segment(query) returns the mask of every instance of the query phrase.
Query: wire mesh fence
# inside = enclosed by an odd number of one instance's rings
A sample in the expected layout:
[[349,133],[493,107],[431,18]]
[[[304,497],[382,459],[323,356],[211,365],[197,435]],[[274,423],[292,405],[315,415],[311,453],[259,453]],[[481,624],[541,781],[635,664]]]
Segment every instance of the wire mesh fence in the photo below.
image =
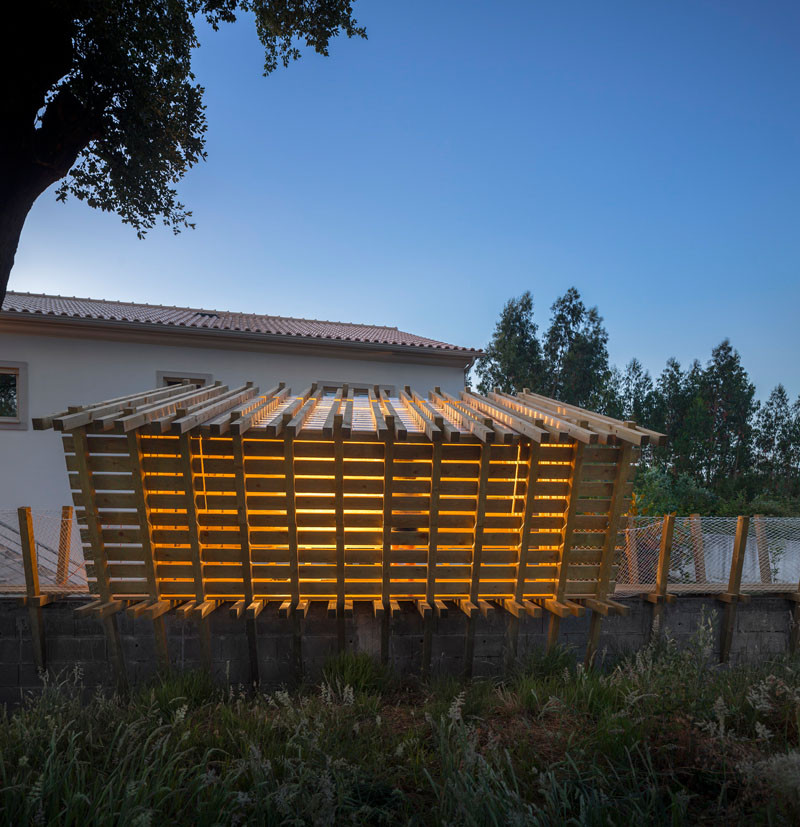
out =
[[[669,589],[674,592],[722,592],[728,588],[737,523],[737,517],[703,517],[693,515],[675,519],[668,575]],[[795,592],[800,590],[800,518],[756,517],[751,518],[744,555],[741,588],[747,592]],[[663,517],[628,517],[625,529],[625,543],[621,558],[616,593],[651,592],[655,584],[662,536]]]
[[[728,588],[737,522],[736,517],[703,517],[693,515],[675,519],[668,577],[669,591],[704,593],[723,592]],[[800,590],[800,518],[756,517],[750,521],[743,565],[742,590],[749,592],[795,592]],[[62,511],[37,510],[32,513],[40,586],[44,593],[88,592],[84,554],[77,522],[72,514],[65,520]],[[628,517],[624,529],[625,543],[620,557],[616,588],[616,594],[650,592],[655,586],[662,535],[663,517]],[[0,593],[23,593],[26,586],[17,510],[0,510]]]
[[[66,518],[62,511],[34,510],[32,514],[36,554],[41,591],[48,593],[88,592],[88,588],[83,550],[77,523],[70,509]],[[26,586],[18,514],[17,510],[0,510],[0,592],[11,593],[25,593]]]

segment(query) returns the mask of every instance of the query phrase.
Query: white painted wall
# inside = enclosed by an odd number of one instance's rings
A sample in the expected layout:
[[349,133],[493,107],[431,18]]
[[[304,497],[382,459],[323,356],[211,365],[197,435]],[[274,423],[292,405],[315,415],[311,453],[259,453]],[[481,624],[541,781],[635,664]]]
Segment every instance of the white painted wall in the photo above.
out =
[[[63,336],[46,336],[0,330],[0,361],[28,362],[28,417],[38,417],[64,410],[70,405],[87,404],[156,387],[156,371],[207,373],[233,388],[251,379],[263,391],[282,381],[298,392],[317,380],[339,380],[377,384],[410,385],[422,393],[438,385],[454,394],[464,387],[463,368],[401,361],[400,355],[387,359],[351,358],[332,346],[329,356],[187,346],[177,346]],[[57,432],[31,430],[23,430],[0,430],[0,510],[26,505],[38,509],[56,509],[71,502],[60,436]]]

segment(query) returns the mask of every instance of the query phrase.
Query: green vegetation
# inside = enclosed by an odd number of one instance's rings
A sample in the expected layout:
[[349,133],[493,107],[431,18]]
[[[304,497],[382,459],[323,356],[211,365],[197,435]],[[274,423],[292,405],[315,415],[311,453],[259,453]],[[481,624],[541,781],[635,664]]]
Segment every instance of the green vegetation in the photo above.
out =
[[137,691],[126,699],[97,695],[83,702],[77,678],[61,682],[0,720],[0,808],[5,824],[351,824],[522,825],[693,824],[734,823],[748,818],[759,824],[796,824],[800,818],[800,660],[726,669],[710,665],[711,626],[704,623],[691,648],[679,650],[669,641],[650,647],[603,671],[584,671],[564,649],[532,658],[501,682],[440,679],[424,686],[395,680],[366,656],[346,655],[329,663],[321,686],[264,694],[214,688],[202,675],[182,675]]
[[534,319],[533,296],[528,292],[506,303],[492,337],[476,367],[481,393],[499,387],[508,392],[530,390],[654,429],[669,436],[667,447],[645,450],[636,485],[635,512],[644,514],[687,513],[721,516],[759,513],[770,516],[800,516],[800,397],[792,404],[783,385],[777,385],[763,403],[755,399],[755,390],[737,352],[726,339],[715,348],[705,366],[697,359],[686,369],[671,358],[655,381],[635,357],[622,371],[609,363],[608,336],[597,308],[586,308],[576,288],[571,288],[552,305],[549,327],[540,335]]

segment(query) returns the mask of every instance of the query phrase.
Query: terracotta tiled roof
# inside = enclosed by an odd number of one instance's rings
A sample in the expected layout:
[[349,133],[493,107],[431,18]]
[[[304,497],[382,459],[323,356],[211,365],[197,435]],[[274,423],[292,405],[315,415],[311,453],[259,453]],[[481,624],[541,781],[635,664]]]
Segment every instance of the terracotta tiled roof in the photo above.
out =
[[333,340],[379,345],[461,352],[479,356],[479,351],[411,334],[392,327],[303,319],[247,313],[187,308],[39,294],[8,292],[2,306],[4,312],[9,313],[64,317],[74,319],[143,324],[249,333],[256,335],[274,335]]

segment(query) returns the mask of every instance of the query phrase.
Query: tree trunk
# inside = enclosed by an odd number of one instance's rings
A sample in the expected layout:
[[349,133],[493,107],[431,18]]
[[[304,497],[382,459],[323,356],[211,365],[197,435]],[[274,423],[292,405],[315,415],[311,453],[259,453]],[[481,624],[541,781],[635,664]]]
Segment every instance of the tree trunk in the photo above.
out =
[[20,237],[26,218],[38,194],[34,189],[12,188],[7,189],[3,187],[2,197],[0,201],[0,309],[5,297],[10,273],[13,266]]

